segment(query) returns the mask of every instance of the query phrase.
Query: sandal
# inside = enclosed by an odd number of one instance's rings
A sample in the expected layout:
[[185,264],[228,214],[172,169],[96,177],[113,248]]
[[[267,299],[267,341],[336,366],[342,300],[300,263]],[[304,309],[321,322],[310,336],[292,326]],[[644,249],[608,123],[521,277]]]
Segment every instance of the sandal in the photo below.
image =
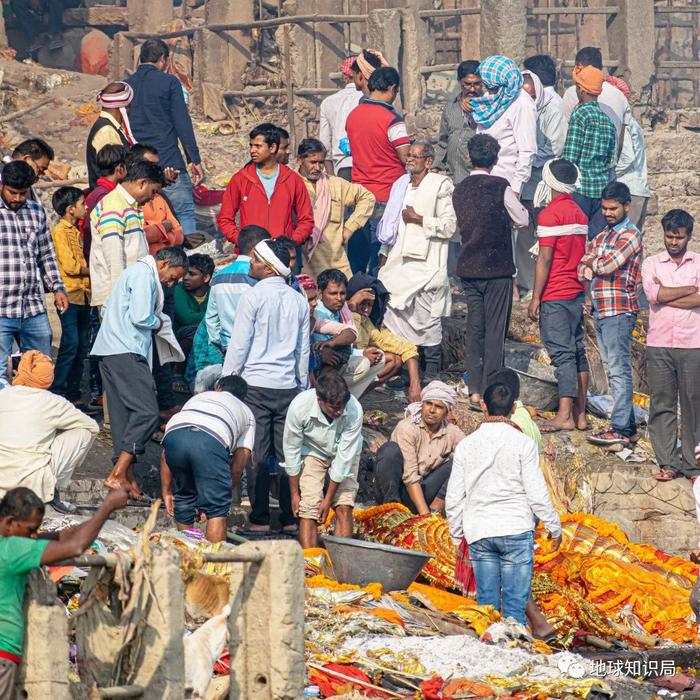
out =
[[609,446],[617,444],[628,446],[630,442],[629,437],[622,434],[610,428],[608,429],[602,430],[592,435],[587,436],[587,440],[593,444],[601,446]]
[[662,482],[667,482],[672,481],[676,479],[681,478],[682,474],[678,471],[674,469],[670,468],[661,468],[659,473],[654,476],[655,480]]

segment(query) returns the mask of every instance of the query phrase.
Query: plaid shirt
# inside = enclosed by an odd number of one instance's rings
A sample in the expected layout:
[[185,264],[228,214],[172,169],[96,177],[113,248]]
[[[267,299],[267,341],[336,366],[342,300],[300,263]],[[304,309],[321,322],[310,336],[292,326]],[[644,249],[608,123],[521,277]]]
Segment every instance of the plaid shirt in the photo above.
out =
[[57,263],[53,244],[47,225],[46,216],[42,206],[29,200],[16,212],[9,208],[0,196],[0,318],[28,318],[45,312],[44,289],[50,292],[65,291]]
[[616,162],[617,136],[615,126],[609,117],[602,112],[597,102],[588,102],[577,106],[570,119],[564,149],[561,157],[570,160],[578,166],[581,174],[578,192],[588,197],[599,199],[603,190],[610,180],[610,172]]
[[578,271],[579,279],[591,281],[591,294],[596,314],[600,319],[626,313],[637,313],[639,309],[637,301],[637,292],[642,254],[642,238],[640,232],[627,217],[613,227],[609,226],[588,243],[585,253],[579,264]]

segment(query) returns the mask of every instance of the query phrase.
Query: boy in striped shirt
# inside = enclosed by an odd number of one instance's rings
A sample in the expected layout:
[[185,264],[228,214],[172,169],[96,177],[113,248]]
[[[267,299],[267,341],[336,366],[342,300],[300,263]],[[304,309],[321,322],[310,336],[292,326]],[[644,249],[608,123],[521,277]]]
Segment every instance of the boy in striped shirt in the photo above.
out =
[[144,231],[143,205],[152,199],[165,183],[161,165],[142,160],[132,163],[124,181],[108,194],[96,205],[91,214],[92,244],[90,258],[90,275],[92,286],[92,306],[103,306],[119,276],[127,267],[148,254],[148,245]]

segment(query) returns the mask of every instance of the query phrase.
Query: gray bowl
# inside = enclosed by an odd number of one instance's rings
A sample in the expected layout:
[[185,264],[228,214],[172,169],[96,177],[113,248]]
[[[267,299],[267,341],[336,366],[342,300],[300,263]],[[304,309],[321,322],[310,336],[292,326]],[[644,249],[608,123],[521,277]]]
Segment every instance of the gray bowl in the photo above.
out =
[[404,590],[413,582],[432,555],[419,551],[410,550],[389,545],[335,536],[324,536],[323,540],[329,553],[338,582],[365,586],[373,582],[381,583],[385,591]]

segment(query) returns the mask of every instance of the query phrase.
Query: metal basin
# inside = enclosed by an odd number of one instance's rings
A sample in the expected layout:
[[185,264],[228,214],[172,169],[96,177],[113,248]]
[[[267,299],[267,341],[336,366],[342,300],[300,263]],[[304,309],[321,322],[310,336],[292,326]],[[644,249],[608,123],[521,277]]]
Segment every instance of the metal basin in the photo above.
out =
[[394,546],[341,537],[325,536],[323,540],[329,553],[337,579],[340,583],[348,583],[363,586],[373,582],[381,583],[385,591],[404,590],[413,582],[432,555],[423,552],[399,548]]

